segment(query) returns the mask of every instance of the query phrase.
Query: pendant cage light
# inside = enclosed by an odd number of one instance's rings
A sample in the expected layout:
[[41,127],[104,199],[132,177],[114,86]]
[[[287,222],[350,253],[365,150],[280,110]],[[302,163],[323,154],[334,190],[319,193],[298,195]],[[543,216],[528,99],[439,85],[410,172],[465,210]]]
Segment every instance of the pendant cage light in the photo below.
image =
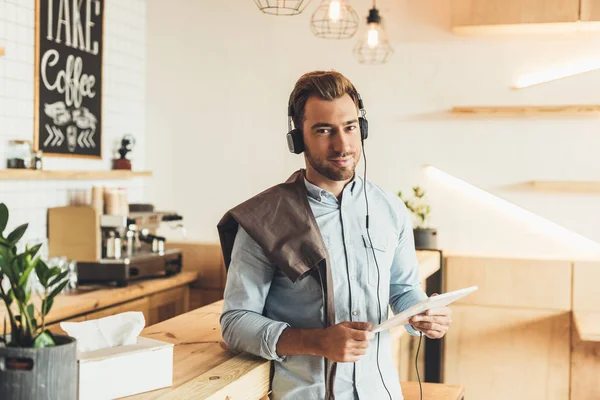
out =
[[332,39],[348,39],[353,37],[358,30],[359,24],[359,18],[357,13],[347,0],[323,0],[318,8],[313,14],[311,20],[311,29],[314,35],[321,38]]
[[394,51],[388,41],[379,12],[374,3],[373,7],[370,11],[367,21],[367,25],[360,35],[353,52],[358,61],[362,64],[376,65],[386,63]]
[[259,9],[264,13],[279,16],[291,16],[300,14],[304,10],[311,0],[254,0]]

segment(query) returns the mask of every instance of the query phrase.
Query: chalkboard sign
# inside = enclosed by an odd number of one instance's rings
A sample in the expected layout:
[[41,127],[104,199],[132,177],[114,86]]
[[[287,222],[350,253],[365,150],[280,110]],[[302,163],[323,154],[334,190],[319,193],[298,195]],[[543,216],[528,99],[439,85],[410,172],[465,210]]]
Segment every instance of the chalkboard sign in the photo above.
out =
[[46,155],[56,156],[101,158],[102,114],[102,65],[104,0],[36,0],[35,120],[34,146]]

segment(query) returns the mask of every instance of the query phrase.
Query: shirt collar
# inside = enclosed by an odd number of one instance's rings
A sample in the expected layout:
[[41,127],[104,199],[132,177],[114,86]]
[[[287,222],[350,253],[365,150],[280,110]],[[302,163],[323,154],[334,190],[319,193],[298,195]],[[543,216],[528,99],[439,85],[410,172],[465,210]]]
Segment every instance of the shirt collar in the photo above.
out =
[[[335,196],[331,193],[313,184],[307,180],[306,176],[304,176],[304,180],[308,195],[310,197],[320,202],[322,202],[324,198],[329,198],[337,200]],[[348,195],[352,196],[357,195],[359,191],[362,183],[362,179],[355,173],[354,177],[345,187],[342,193]]]

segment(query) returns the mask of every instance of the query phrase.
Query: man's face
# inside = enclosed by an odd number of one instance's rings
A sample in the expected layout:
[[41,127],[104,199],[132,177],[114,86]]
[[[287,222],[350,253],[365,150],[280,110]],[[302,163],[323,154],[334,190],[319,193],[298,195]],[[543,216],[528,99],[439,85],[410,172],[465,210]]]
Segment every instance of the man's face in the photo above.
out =
[[323,100],[316,97],[310,97],[305,106],[305,116],[303,124],[303,135],[305,146],[305,157],[308,164],[321,175],[333,181],[345,181],[351,179],[354,175],[355,168],[359,161],[361,148],[361,140],[357,108],[351,97],[346,94],[341,97],[332,101]]

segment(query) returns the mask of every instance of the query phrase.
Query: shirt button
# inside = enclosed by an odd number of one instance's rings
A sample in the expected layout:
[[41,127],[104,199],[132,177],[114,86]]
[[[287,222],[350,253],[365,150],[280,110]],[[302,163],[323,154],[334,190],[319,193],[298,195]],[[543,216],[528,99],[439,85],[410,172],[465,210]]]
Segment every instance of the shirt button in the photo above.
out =
[[359,314],[359,312],[357,311],[353,311],[352,314],[354,316],[358,316]]
[[353,282],[356,278],[356,276],[355,275],[351,275],[350,278]]

